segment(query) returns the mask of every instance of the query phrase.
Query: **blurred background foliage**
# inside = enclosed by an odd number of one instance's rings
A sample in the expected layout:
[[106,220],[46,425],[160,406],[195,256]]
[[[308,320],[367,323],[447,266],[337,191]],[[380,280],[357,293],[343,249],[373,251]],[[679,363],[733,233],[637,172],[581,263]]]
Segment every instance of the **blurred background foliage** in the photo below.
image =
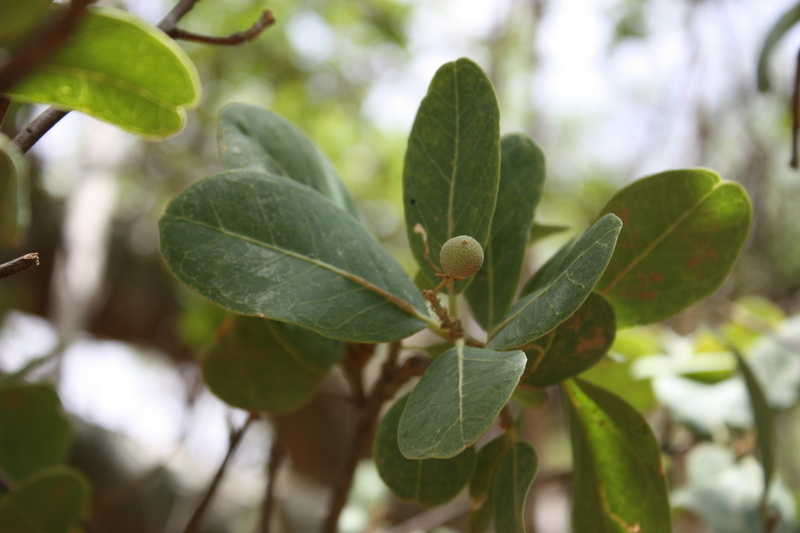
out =
[[[734,358],[714,333],[722,330],[744,350],[778,415],[779,477],[771,498],[782,518],[777,531],[797,531],[800,428],[800,275],[800,177],[789,168],[791,85],[800,32],[790,31],[771,56],[772,92],[758,93],[755,73],[758,51],[772,23],[795,2],[726,0],[499,0],[492,2],[392,0],[272,0],[203,0],[180,24],[188,30],[222,36],[249,27],[264,8],[272,10],[278,22],[255,41],[234,48],[182,43],[200,70],[204,97],[179,135],[160,143],[147,142],[73,112],[30,152],[32,204],[30,230],[17,246],[2,248],[2,261],[30,251],[39,251],[43,266],[0,282],[0,370],[7,374],[54,352],[30,377],[53,381],[78,434],[71,461],[89,475],[95,488],[91,516],[101,531],[175,531],[181,529],[227,446],[228,427],[244,419],[206,393],[194,362],[227,314],[183,288],[167,273],[158,254],[157,221],[169,200],[190,183],[222,170],[214,139],[218,110],[234,101],[269,107],[298,124],[332,159],[361,208],[370,229],[410,271],[414,269],[402,222],[401,176],[406,136],[434,69],[462,55],[474,58],[491,76],[500,100],[503,132],[524,131],[537,140],[547,155],[548,177],[537,221],[570,226],[574,231],[539,241],[528,253],[527,276],[563,242],[586,225],[616,189],[636,178],[670,168],[705,165],[744,185],[754,201],[755,220],[751,238],[731,278],[717,294],[662,326],[620,332],[611,355],[584,376],[616,392],[647,414],[661,440],[677,513],[676,532],[758,532],[759,468],[753,453],[753,420]],[[353,427],[342,380],[334,374],[310,405],[248,433],[205,531],[253,531],[263,488],[263,467],[278,424],[291,457],[279,481],[280,521],[286,531],[308,531],[319,517]],[[541,451],[542,467],[531,497],[528,532],[555,533],[568,530],[569,455],[558,396],[551,391],[550,400],[525,413],[525,436]],[[390,500],[370,464],[364,462],[342,521],[343,531],[381,530],[385,516],[399,523],[421,510]],[[168,0],[106,1],[156,24],[172,5]],[[12,103],[2,131],[11,137],[42,109]],[[463,529],[467,502],[458,500],[449,512],[422,524]]]

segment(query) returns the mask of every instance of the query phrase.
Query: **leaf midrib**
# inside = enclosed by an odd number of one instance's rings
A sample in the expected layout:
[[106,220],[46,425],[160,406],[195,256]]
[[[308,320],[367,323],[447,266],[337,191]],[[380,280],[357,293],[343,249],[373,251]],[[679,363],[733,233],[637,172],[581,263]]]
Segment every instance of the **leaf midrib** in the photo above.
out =
[[622,270],[604,287],[600,290],[601,294],[606,295],[626,276],[641,262],[665,239],[712,194],[724,183],[722,182],[716,182],[713,187],[682,215],[671,224],[639,254],[635,256],[631,262]]
[[187,217],[171,213],[167,215],[174,219],[201,226],[264,248],[284,254],[288,256],[311,264],[323,269],[328,270],[357,284],[369,291],[376,294],[406,313],[427,323],[431,322],[430,318],[420,314],[411,303],[390,293],[359,276],[342,270],[330,264],[312,259],[308,257],[253,238],[218,227]]

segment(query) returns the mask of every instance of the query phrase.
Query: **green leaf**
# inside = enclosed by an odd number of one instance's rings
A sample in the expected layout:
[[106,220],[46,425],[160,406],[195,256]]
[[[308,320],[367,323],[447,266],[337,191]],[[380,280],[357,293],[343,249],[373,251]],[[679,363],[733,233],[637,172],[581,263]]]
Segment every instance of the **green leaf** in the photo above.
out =
[[362,225],[314,190],[293,181],[252,170],[238,170],[224,173],[193,184],[175,198],[160,221],[160,251],[167,265],[177,278],[206,298],[234,312],[270,318],[303,326],[329,337],[358,342],[387,342],[404,338],[424,328],[429,319],[425,302],[409,277],[397,262]]
[[769,69],[769,59],[774,49],[783,36],[800,21],[800,2],[784,12],[772,27],[768,33],[759,55],[757,70],[758,90],[762,92],[770,90]]
[[0,522],[2,531],[12,533],[65,533],[73,527],[78,527],[78,521],[88,506],[90,489],[87,481],[81,473],[71,468],[60,466],[39,472],[26,480],[0,501]]
[[476,503],[480,503],[488,498],[494,479],[496,470],[505,451],[509,443],[506,433],[494,439],[485,445],[478,451],[476,465],[470,481],[469,490],[470,496],[473,501],[473,507]]
[[573,229],[570,226],[546,224],[535,222],[532,227],[531,227],[528,240],[528,244],[530,245],[554,235]]
[[398,445],[398,423],[408,400],[407,394],[395,403],[384,416],[377,429],[373,446],[373,458],[380,477],[398,498],[408,501],[414,501],[425,507],[433,507],[444,503],[455,497],[468,482],[475,466],[475,452],[473,447],[467,448],[453,458],[416,460],[408,459],[401,454]]
[[517,292],[527,244],[537,205],[541,197],[545,176],[545,160],[541,149],[529,138],[522,134],[504,135],[501,141],[501,169],[497,201],[489,241],[485,249],[485,259],[482,268],[475,276],[466,293],[477,322],[487,331],[491,331],[510,307]]
[[185,52],[163,32],[127,12],[109,7],[91,7],[85,14],[68,42],[39,64],[32,72],[5,94],[17,100],[55,105],[61,108],[80,111],[136,134],[151,138],[162,138],[180,131],[184,121],[184,109],[196,105],[200,96],[199,74]]
[[[420,106],[409,138],[403,173],[404,204],[408,236],[413,254],[432,289],[440,282],[426,256],[440,269],[439,252],[443,244],[452,237],[466,235],[473,237],[485,248],[487,243],[498,190],[500,163],[499,110],[495,92],[490,80],[479,66],[469,59],[463,58],[442,66],[436,73]],[[464,291],[470,280],[456,283],[456,292]]]
[[534,341],[526,350],[528,360],[527,377],[522,380],[526,384],[538,387],[545,387],[577,375],[591,367],[605,355],[613,343],[616,331],[613,307],[600,295],[593,292],[573,315],[550,333]]
[[310,330],[293,325],[256,317],[247,317],[238,315],[223,324],[214,347],[207,353],[202,362],[204,379],[213,393],[230,405],[249,411],[261,411],[283,413],[295,410],[311,400],[319,384],[343,353],[345,343],[324,337]]
[[69,421],[62,412],[59,397],[51,386],[36,384],[13,384],[0,387],[0,470],[12,481],[20,482],[36,471],[62,462],[68,454],[72,440],[72,433]]
[[518,441],[502,455],[495,477],[493,491],[494,517],[495,529],[497,533],[525,533],[524,510],[527,496],[538,470],[538,458],[533,447],[523,441]]
[[493,507],[490,500],[488,500],[479,507],[475,508],[471,508],[469,514],[468,533],[484,533],[488,528],[492,518],[493,512]]
[[443,458],[452,457],[474,443],[491,425],[509,399],[523,372],[526,360],[522,351],[500,352],[472,347],[464,347],[459,344],[435,360],[425,373],[412,392],[399,424],[399,447],[402,454],[409,459]]
[[2,3],[2,11],[3,15],[0,19],[0,47],[12,45],[23,39],[33,29],[42,22],[43,17],[51,3],[51,0],[4,0]]
[[487,345],[490,349],[510,349],[524,346],[550,332],[576,312],[587,298],[605,269],[612,254],[622,223],[616,216],[610,214],[601,218],[583,235],[572,243],[559,259],[556,267],[551,270],[546,278],[541,278],[542,283],[536,290],[518,301],[510,310]]
[[220,155],[223,163],[228,170],[243,169],[256,169],[295,180],[316,190],[356,218],[360,218],[358,208],[345,187],[332,163],[312,140],[294,124],[276,113],[254,105],[235,103],[224,108],[220,113],[218,140]]
[[573,455],[573,485],[572,526],[574,532],[590,531],[598,533],[626,533],[638,531],[650,533],[671,533],[671,519],[667,488],[657,442],[647,422],[635,409],[613,394],[581,380],[568,380],[563,387],[567,400]]
[[757,441],[763,467],[764,482],[761,502],[762,508],[766,509],[769,491],[775,470],[775,449],[774,442],[775,432],[773,411],[767,401],[764,391],[749,365],[738,350],[732,349],[744,378],[753,412],[757,433]]
[[672,316],[713,293],[730,273],[748,235],[752,218],[752,207],[746,191],[737,183],[723,181],[717,173],[706,169],[691,169],[666,172],[638,180],[617,193],[602,210],[603,214],[614,213],[625,222],[617,247],[605,273],[597,285],[597,290],[611,302],[615,309],[619,328],[658,322]]
[[0,244],[9,247],[17,246],[28,227],[30,220],[30,204],[28,174],[28,167],[24,157],[15,146],[11,144],[6,136],[0,134]]

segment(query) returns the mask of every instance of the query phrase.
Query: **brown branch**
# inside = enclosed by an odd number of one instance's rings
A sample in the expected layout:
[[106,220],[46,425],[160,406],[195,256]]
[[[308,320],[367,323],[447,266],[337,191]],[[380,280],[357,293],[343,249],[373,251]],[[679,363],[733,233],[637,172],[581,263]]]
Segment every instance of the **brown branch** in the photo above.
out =
[[67,41],[80,20],[87,7],[94,0],[72,0],[66,9],[58,11],[47,17],[46,21],[25,45],[10,55],[0,66],[0,93],[5,92],[12,87],[21,79],[48,57],[60,46]]
[[246,30],[234,33],[226,37],[208,36],[194,33],[178,28],[177,27],[166,33],[174,39],[198,42],[206,44],[232,46],[238,45],[254,39],[270,26],[276,22],[273,13],[267,10],[263,12],[259,20],[250,28]]
[[792,111],[791,109],[792,119],[792,143],[790,167],[796,169],[798,168],[798,137],[800,133],[800,102],[800,51],[798,51],[796,62],[795,78],[791,101]]
[[70,112],[53,107],[50,107],[43,112],[32,121],[20,132],[12,139],[11,143],[18,147],[21,152],[25,153],[46,133],[59,121]]
[[412,377],[421,375],[427,368],[429,361],[417,355],[410,357],[401,365],[397,365],[401,347],[400,340],[390,344],[388,356],[382,367],[380,375],[372,388],[365,404],[361,408],[352,443],[342,471],[331,498],[327,515],[322,529],[323,533],[336,533],[339,516],[346,503],[356,467],[360,459],[365,456],[372,439],[382,405],[395,395],[398,389]]
[[184,529],[184,533],[197,533],[200,529],[204,516],[208,509],[215,493],[224,475],[231,458],[241,441],[244,434],[253,421],[259,418],[259,414],[251,413],[240,429],[232,432],[229,438],[229,446],[226,455],[209,485],[203,498]]
[[273,443],[267,468],[267,481],[263,503],[258,533],[269,533],[272,514],[274,507],[274,491],[276,483],[276,478],[280,467],[286,456],[286,451],[283,444],[282,427],[282,421],[279,417],[275,417],[275,434]]
[[199,0],[180,0],[159,23],[157,27],[169,35],[171,31],[175,31],[177,22],[192,10]]
[[0,279],[13,275],[39,265],[39,257],[37,253],[30,253],[8,262],[0,265]]
[[363,380],[363,370],[373,355],[375,350],[375,344],[347,343],[345,355],[340,363],[341,368],[351,390],[351,398],[358,407],[362,406],[367,400]]

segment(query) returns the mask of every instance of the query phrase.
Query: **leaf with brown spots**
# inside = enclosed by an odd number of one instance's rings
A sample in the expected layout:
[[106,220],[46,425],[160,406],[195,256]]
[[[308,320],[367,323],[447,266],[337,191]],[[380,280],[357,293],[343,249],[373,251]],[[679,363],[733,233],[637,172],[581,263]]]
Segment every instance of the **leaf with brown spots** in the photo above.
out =
[[596,289],[608,299],[615,308],[619,328],[658,322],[670,317],[712,294],[722,283],[731,271],[748,235],[752,219],[752,206],[746,192],[739,184],[722,180],[716,172],[706,169],[689,169],[665,172],[641,179],[618,192],[603,209],[600,216],[614,212],[624,223],[614,254]]

